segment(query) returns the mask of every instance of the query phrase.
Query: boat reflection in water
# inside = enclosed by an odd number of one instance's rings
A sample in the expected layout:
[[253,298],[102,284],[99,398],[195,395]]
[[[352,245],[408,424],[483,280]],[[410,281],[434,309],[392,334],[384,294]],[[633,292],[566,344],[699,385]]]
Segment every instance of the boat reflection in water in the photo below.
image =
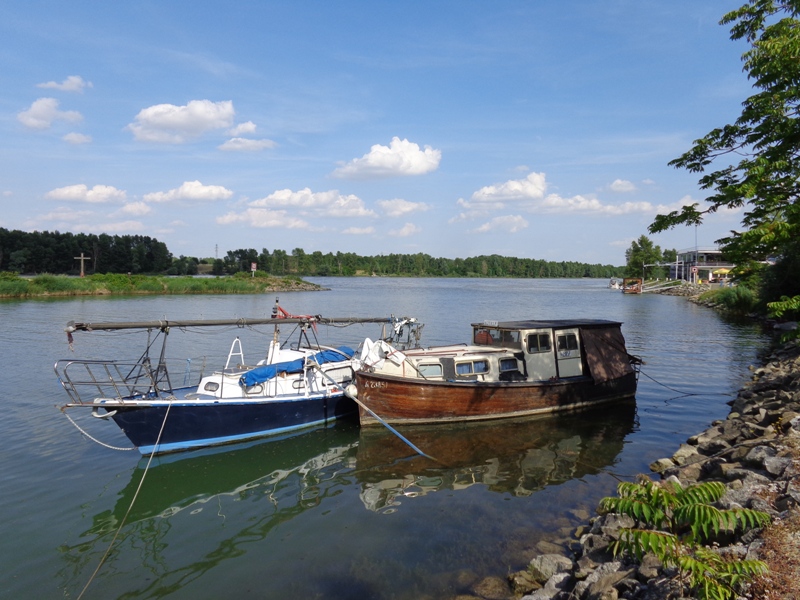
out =
[[417,454],[395,435],[383,428],[371,427],[360,430],[356,462],[362,502],[371,511],[390,513],[396,511],[403,500],[442,490],[457,490],[480,484],[494,492],[525,497],[546,486],[597,473],[613,465],[624,444],[625,437],[633,431],[636,415],[635,402],[629,401],[610,408],[562,415],[496,421],[397,427],[398,431],[435,461]]
[[[353,485],[352,473],[358,439],[358,424],[353,420],[343,420],[330,427],[279,439],[272,438],[247,443],[155,457],[137,494],[148,460],[142,458],[110,509],[95,513],[90,529],[79,535],[79,539],[59,547],[67,563],[60,573],[66,590],[84,584],[87,576],[96,565],[123,520],[125,525],[105,569],[115,574],[93,591],[108,597],[160,597],[165,589],[173,591],[183,588],[219,565],[244,554],[269,536],[277,527],[314,509]],[[132,591],[130,583],[132,579],[138,582]]]
[[[154,458],[127,522],[158,516],[168,517],[185,510],[194,510],[224,495],[239,500],[255,495],[268,497],[276,509],[298,507],[301,512],[305,504],[316,505],[324,492],[320,487],[321,481],[331,479],[329,469],[350,471],[357,442],[357,427],[352,423],[297,435],[281,440],[264,440],[246,445],[200,451],[185,457],[167,455]],[[115,521],[124,515],[133,499],[147,461],[144,457],[140,462],[129,483],[123,490],[113,512]]]

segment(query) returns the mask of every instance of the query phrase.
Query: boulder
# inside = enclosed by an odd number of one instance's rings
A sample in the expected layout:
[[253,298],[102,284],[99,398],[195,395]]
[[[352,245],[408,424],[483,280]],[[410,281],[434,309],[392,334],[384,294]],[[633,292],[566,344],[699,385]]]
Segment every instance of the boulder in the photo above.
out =
[[575,565],[572,560],[560,554],[546,554],[535,557],[530,563],[528,569],[534,581],[545,584],[554,574],[571,571]]

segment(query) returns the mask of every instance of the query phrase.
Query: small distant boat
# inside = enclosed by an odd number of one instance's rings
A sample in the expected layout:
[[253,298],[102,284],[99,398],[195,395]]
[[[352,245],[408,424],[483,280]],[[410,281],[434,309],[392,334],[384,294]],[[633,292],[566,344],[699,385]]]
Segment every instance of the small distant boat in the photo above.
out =
[[627,294],[639,294],[643,293],[643,278],[624,278],[622,284],[622,293]]
[[640,360],[627,352],[620,322],[601,320],[489,321],[472,324],[472,342],[467,344],[400,350],[381,342],[364,341],[360,358],[361,365],[356,372],[356,384],[348,387],[347,392],[358,399],[361,426],[382,422],[397,424],[437,423],[492,419],[574,410],[634,397],[636,390]]
[[[70,398],[62,410],[87,407],[96,418],[113,420],[142,454],[157,454],[237,442],[317,426],[324,426],[339,418],[355,413],[356,405],[343,391],[354,378],[353,349],[343,346],[335,348],[321,345],[316,339],[317,325],[344,326],[359,323],[383,324],[382,338],[387,347],[405,348],[408,344],[401,341],[403,324],[414,319],[376,318],[326,318],[310,315],[289,315],[276,302],[272,317],[257,319],[192,320],[98,323],[69,323],[66,329],[71,344],[73,332],[82,331],[147,330],[149,340],[141,357],[137,361],[60,359],[54,366],[58,379]],[[171,329],[229,326],[248,327],[257,325],[274,325],[273,336],[264,358],[252,364],[246,363],[240,339],[234,338],[224,367],[204,374],[205,365],[182,360],[172,361],[166,358],[166,343]],[[297,338],[293,345],[280,340],[280,325],[296,325]],[[161,336],[160,351],[150,354]]]
[[615,278],[612,278],[608,284],[608,288],[616,290],[622,289],[622,285],[621,281]]

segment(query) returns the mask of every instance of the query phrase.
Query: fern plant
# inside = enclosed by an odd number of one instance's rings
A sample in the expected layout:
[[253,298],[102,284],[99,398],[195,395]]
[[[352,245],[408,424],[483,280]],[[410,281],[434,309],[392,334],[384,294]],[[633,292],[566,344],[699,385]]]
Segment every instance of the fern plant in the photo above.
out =
[[615,556],[626,552],[640,561],[645,554],[652,553],[667,567],[675,567],[682,582],[689,585],[700,600],[727,600],[734,597],[741,584],[767,571],[766,563],[756,560],[731,561],[702,545],[713,535],[723,530],[745,529],[767,525],[770,519],[766,513],[742,508],[721,510],[711,505],[725,494],[725,485],[719,482],[703,482],[684,488],[677,482],[657,484],[645,478],[636,483],[623,482],[618,485],[618,497],[607,497],[600,502],[601,513],[616,513],[628,515],[637,521],[638,527],[621,529],[619,538],[612,547]]

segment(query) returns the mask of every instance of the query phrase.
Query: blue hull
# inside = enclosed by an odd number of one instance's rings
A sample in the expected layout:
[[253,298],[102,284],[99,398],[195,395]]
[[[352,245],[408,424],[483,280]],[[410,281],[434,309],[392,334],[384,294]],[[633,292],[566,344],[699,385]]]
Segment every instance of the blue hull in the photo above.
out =
[[[352,399],[340,394],[332,397],[235,402],[229,401],[202,404],[178,401],[172,404],[167,415],[167,405],[122,408],[115,406],[116,411],[112,418],[142,454],[173,452],[209,446],[238,442],[259,437],[280,434],[307,427],[324,426],[337,419],[355,414],[357,409]],[[163,424],[164,429],[156,449],[156,443]]]

